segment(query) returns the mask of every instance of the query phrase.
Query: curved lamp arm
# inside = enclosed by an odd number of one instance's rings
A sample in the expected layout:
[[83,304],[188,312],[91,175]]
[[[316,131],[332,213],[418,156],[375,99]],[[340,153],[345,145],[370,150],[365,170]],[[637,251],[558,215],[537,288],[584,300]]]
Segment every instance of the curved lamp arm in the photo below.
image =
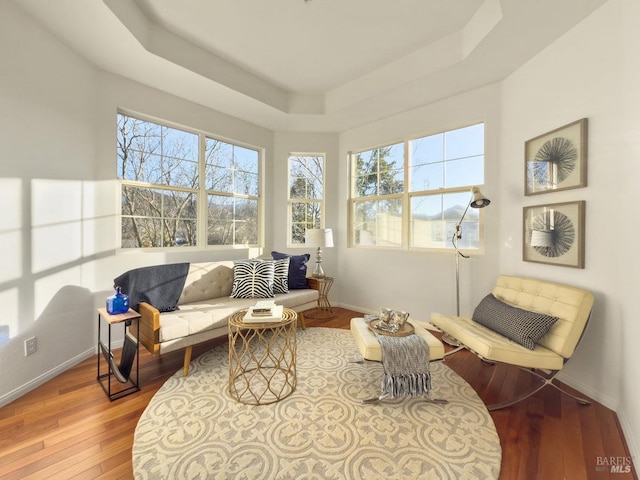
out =
[[462,238],[462,222],[465,217],[471,202],[470,202],[465,209],[463,214],[459,221],[455,226],[454,232],[452,238],[452,243],[454,248],[457,253],[464,258],[469,258],[469,256],[464,254],[459,250],[458,245],[459,240]]
[[459,249],[458,245],[459,241],[462,237],[462,223],[468,211],[469,207],[476,208],[483,208],[489,205],[492,202],[480,192],[479,188],[475,186],[471,188],[472,197],[470,201],[467,205],[459,222],[455,226],[452,242],[456,252],[456,312],[457,316],[460,316],[459,288],[459,257],[468,258],[470,257],[462,253]]

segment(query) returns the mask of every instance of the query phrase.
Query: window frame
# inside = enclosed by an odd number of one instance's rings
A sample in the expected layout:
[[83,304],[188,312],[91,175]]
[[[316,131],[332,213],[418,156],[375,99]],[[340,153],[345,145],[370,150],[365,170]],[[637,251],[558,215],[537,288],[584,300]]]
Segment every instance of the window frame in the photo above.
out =
[[[265,227],[264,186],[265,179],[264,170],[265,148],[257,146],[166,120],[124,109],[118,108],[116,114],[116,128],[119,115],[133,118],[137,120],[197,135],[198,139],[198,187],[194,189],[183,187],[130,180],[119,177],[120,173],[116,170],[117,196],[116,202],[118,225],[116,232],[116,254],[122,254],[148,252],[160,253],[175,252],[229,250],[253,248],[264,248]],[[195,245],[148,247],[150,246],[128,247],[122,247],[122,232],[123,220],[131,217],[123,213],[123,190],[124,186],[129,186],[153,189],[195,193],[197,211],[195,220],[197,232]],[[222,191],[208,190],[206,183],[206,146],[207,138],[257,152],[257,173],[258,177],[257,196],[253,196]],[[257,243],[221,245],[208,245],[208,197],[212,194],[240,199],[250,198],[257,200]],[[119,165],[119,152],[116,152],[116,169]]]
[[[472,197],[471,189],[474,185],[483,190],[486,180],[486,121],[479,121],[450,129],[408,137],[401,140],[389,142],[372,147],[348,152],[349,170],[350,174],[349,183],[349,205],[348,218],[349,224],[348,247],[353,248],[375,249],[377,250],[450,252],[454,249],[449,240],[444,242],[445,247],[414,246],[412,238],[413,234],[412,223],[412,200],[417,197],[441,196],[451,194],[468,192],[470,202]],[[446,187],[428,190],[411,191],[411,142],[419,139],[456,131],[478,125],[483,125],[483,148],[482,157],[483,183],[454,187]],[[363,196],[355,197],[356,183],[356,156],[361,153],[400,143],[404,144],[404,185],[403,192],[398,194]],[[401,198],[402,212],[401,229],[402,237],[397,246],[368,244],[364,245],[356,242],[356,205],[360,202],[377,200],[397,198]],[[485,250],[484,239],[484,209],[478,209],[478,248],[460,247],[460,251],[466,251],[476,254],[483,254]],[[464,222],[469,219],[468,218],[468,212]]]
[[[319,225],[314,225],[314,228],[325,228],[325,209],[326,187],[326,154],[315,152],[290,152],[287,157],[287,248],[298,248],[306,246],[304,242],[298,243],[293,241],[293,204],[319,204],[319,216],[320,218]],[[292,175],[291,162],[292,158],[298,158],[301,157],[318,157],[322,158],[322,198],[308,198],[310,197],[294,198],[291,197],[291,185]]]
[[[359,248],[368,248],[398,250],[407,249],[406,243],[408,224],[405,213],[407,208],[407,199],[404,191],[404,187],[407,183],[408,174],[407,165],[407,161],[406,140],[400,140],[376,145],[370,148],[352,152],[349,153],[350,165],[350,193],[349,224],[349,246]],[[356,159],[358,154],[382,149],[388,147],[392,148],[397,145],[403,145],[403,192],[399,193],[397,192],[380,195],[378,191],[375,195],[363,196],[355,197],[356,184],[358,176],[356,174]],[[356,231],[355,227],[356,215],[356,205],[360,203],[371,202],[379,202],[387,200],[394,201],[400,199],[401,216],[400,233],[401,240],[397,246],[389,245],[365,245],[356,243]],[[377,172],[380,172],[379,167]]]

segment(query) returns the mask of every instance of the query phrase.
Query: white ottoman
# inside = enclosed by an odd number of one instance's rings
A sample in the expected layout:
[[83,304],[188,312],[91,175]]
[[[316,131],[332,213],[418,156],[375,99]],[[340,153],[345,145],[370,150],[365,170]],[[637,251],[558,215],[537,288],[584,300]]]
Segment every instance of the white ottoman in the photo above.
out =
[[[364,319],[365,318],[357,317],[351,319],[350,325],[351,331],[360,352],[365,360],[382,361],[382,352],[380,344],[375,335],[369,328]],[[427,330],[416,322],[409,319],[408,321],[415,327],[415,334],[423,338],[429,346],[430,360],[432,361],[444,359],[444,345],[433,335]]]

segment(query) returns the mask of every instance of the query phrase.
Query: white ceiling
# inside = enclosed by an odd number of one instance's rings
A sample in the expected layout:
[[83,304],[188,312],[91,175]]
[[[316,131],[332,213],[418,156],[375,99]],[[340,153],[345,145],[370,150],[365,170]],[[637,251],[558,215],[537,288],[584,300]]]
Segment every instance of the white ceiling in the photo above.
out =
[[346,130],[505,78],[507,76],[608,0],[208,0],[13,0],[21,8],[97,67],[273,130],[310,131],[341,131]]
[[[190,0],[188,9],[174,0],[138,0],[138,4],[152,21],[173,33],[280,88],[301,93],[321,94],[339,87],[369,72],[385,66],[397,58],[464,28],[482,4],[482,0],[458,0],[454,2],[421,2],[399,1],[392,9],[370,0],[256,0],[231,0],[215,2],[208,0]],[[368,6],[376,3],[380,6]]]

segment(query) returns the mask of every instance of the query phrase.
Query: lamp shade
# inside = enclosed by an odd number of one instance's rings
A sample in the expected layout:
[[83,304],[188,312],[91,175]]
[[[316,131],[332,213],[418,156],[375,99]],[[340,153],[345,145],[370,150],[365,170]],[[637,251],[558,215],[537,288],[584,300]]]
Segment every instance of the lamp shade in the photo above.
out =
[[553,232],[549,230],[532,230],[530,243],[532,247],[550,247],[554,246]]
[[305,235],[305,244],[312,247],[330,248],[334,246],[333,241],[332,229],[307,229]]
[[483,208],[489,205],[492,202],[480,192],[479,188],[474,186],[470,189],[473,195],[473,199],[469,205],[473,208]]

